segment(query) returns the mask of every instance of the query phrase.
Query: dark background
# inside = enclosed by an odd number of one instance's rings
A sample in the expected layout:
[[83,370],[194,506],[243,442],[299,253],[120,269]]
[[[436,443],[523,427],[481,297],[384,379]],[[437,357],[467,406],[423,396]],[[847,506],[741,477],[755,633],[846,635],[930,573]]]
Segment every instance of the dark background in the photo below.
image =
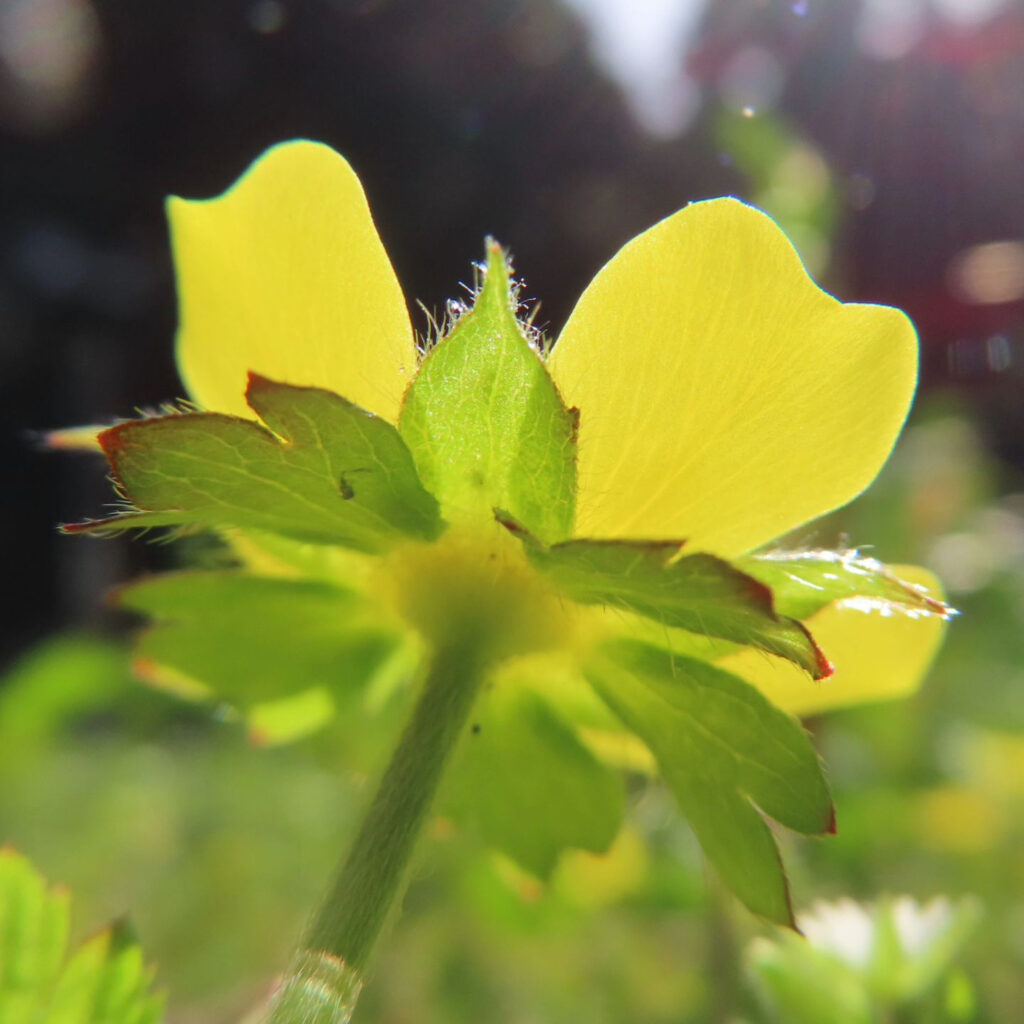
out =
[[[646,128],[595,57],[588,25],[555,0],[224,2],[201,0],[0,0],[0,438],[4,468],[3,543],[8,595],[0,653],[5,659],[59,625],[97,619],[104,589],[141,567],[171,558],[166,547],[59,537],[54,524],[98,513],[110,494],[97,458],[41,450],[34,431],[102,421],[174,398],[181,392],[173,367],[174,295],[162,206],[164,195],[208,196],[223,190],[266,145],[297,135],[324,140],[345,154],[359,172],[407,297],[435,310],[459,292],[488,232],[511,247],[530,294],[542,300],[539,322],[555,333],[591,274],[629,237],[691,200],[727,192],[758,200],[757,176],[722,139],[722,117],[734,117],[733,141],[771,121],[815,149],[829,169],[833,202],[824,282],[844,298],[895,303],[910,311],[922,333],[925,391],[953,390],[972,407],[994,452],[1024,465],[1024,202],[1024,10],[1019,3],[974,4],[983,14],[956,14],[962,4],[917,4],[912,28],[879,20],[878,5],[854,1],[693,3],[697,27],[678,43],[678,68],[692,107],[687,118]],[[737,111],[737,69],[760,60],[775,76],[764,104]],[[1007,240],[984,261],[964,276],[973,246]],[[414,324],[425,329],[426,319],[413,304]]]

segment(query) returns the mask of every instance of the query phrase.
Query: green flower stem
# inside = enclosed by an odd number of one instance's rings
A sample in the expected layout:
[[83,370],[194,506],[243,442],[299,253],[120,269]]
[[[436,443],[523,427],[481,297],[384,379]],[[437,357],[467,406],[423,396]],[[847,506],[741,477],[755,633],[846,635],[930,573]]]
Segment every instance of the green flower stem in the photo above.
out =
[[307,947],[328,950],[358,970],[364,968],[389,910],[401,888],[415,844],[427,816],[447,762],[468,717],[481,681],[475,652],[464,648],[436,652],[419,698],[352,847],[323,906],[310,931]]
[[283,982],[267,1024],[342,1024],[350,1017],[371,952],[390,911],[404,889],[411,857],[451,754],[467,720],[484,674],[485,662],[478,645],[470,641],[441,648],[435,653],[417,702],[354,841],[290,971]]

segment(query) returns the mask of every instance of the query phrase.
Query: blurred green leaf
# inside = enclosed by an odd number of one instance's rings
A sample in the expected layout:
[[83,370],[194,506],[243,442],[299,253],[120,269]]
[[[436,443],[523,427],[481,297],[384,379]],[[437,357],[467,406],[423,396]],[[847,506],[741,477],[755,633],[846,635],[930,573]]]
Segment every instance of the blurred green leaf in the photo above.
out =
[[408,450],[393,426],[327,390],[279,384],[251,373],[246,398],[265,425],[217,413],[181,414],[125,423],[104,432],[100,439],[119,489],[132,508],[110,518],[64,528],[70,532],[107,533],[124,529],[169,526],[188,528],[245,528],[262,530],[313,543],[336,544],[376,553],[405,536],[433,540],[443,529],[437,505],[419,481]]
[[705,662],[684,658],[632,640],[605,644],[604,655],[588,665],[588,675],[597,690],[624,722],[646,742],[706,853],[732,891],[754,912],[782,924],[793,925],[787,881],[775,842],[759,810],[788,827],[806,834],[823,834],[834,828],[834,809],[818,758],[802,726],[742,680]]
[[163,999],[151,993],[152,971],[145,966],[140,949],[124,923],[112,925],[83,944],[66,962],[69,897],[64,889],[48,890],[40,874],[21,856],[6,848],[0,851],[0,1020],[5,1024],[154,1024],[162,1017]]
[[4,677],[0,689],[0,766],[5,770],[20,763],[31,766],[31,758],[50,742],[68,721],[78,715],[111,706],[117,699],[123,701],[135,688],[131,675],[128,653],[122,644],[86,635],[67,634],[51,638],[24,654]]
[[399,427],[427,487],[439,497],[448,518],[489,517],[491,507],[503,507],[544,540],[553,541],[569,536],[573,525],[576,482],[576,412],[566,409],[537,352],[516,317],[516,305],[505,254],[495,242],[488,246],[485,278],[471,310],[459,319],[449,335],[428,352],[405,399]]
[[[169,669],[190,681],[205,685],[216,695],[243,709],[320,689],[340,703],[360,695],[402,646],[402,636],[381,623],[378,615],[357,594],[326,583],[257,576],[233,570],[210,572],[192,571],[156,576],[125,587],[118,594],[120,605],[158,620],[140,634],[136,644],[136,659],[141,676],[157,676]],[[265,731],[273,729],[273,714],[265,708],[260,718]],[[295,708],[283,703],[280,710],[287,718]]]
[[573,540],[545,547],[513,519],[502,515],[501,522],[519,537],[532,564],[575,601],[585,604],[607,605],[640,614],[663,625],[759,648],[792,661],[817,679],[828,674],[831,668],[805,627],[795,619],[775,614],[771,592],[764,584],[713,555],[699,553],[678,557],[683,543],[675,541],[637,541]]
[[7,1024],[19,1024],[39,1019],[48,992],[58,976],[68,940],[69,914],[69,894],[64,890],[49,891],[43,878],[27,861],[9,848],[0,850],[0,1020]]
[[478,701],[472,725],[462,739],[445,799],[459,815],[477,823],[484,838],[538,877],[548,878],[562,850],[575,847],[595,852],[605,852],[616,835],[623,812],[623,787],[618,775],[597,759],[566,723],[538,693],[515,685],[504,685],[484,693]]

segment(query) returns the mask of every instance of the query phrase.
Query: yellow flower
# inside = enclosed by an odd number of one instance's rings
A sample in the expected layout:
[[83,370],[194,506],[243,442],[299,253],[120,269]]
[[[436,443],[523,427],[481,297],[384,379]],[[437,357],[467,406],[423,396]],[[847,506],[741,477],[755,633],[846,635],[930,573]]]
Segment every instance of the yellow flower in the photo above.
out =
[[[688,548],[730,557],[751,551],[852,499],[873,481],[895,442],[913,397],[918,343],[906,316],[892,308],[840,303],[813,284],[788,240],[767,216],[733,199],[693,203],[625,245],[586,289],[547,359],[547,368],[566,403],[579,409],[576,536],[651,539],[686,538]],[[327,388],[396,424],[419,358],[405,300],[374,227],[359,181],[345,160],[325,146],[300,140],[271,148],[225,195],[206,201],[170,200],[169,209],[180,301],[178,357],[182,378],[199,407],[252,418],[244,393],[249,371],[286,383]],[[829,681],[815,684],[791,663],[750,650],[728,656],[722,664],[795,713],[905,693],[915,687],[941,640],[942,621],[889,614],[862,600],[835,603],[813,616],[809,627],[837,669]],[[933,591],[938,583],[924,570],[899,569],[900,576]]]

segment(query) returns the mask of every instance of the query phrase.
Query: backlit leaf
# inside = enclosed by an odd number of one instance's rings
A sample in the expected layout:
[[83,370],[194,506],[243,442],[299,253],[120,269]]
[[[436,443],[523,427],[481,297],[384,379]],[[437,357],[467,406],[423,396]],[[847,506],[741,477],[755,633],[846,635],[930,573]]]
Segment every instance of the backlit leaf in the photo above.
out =
[[[794,714],[805,715],[866,702],[909,696],[920,685],[944,638],[949,611],[940,613],[874,598],[857,596],[830,603],[814,614],[808,624],[836,667],[833,676],[817,684],[783,660],[762,658],[752,651],[727,652],[719,664],[754,685],[776,705]],[[896,577],[941,598],[941,584],[932,574],[918,567],[904,565],[890,567]]]
[[508,680],[479,697],[472,724],[464,735],[452,773],[447,800],[459,815],[477,823],[484,838],[538,877],[548,877],[562,851],[573,847],[601,853],[609,847],[617,832],[623,811],[623,788],[617,773],[600,762],[571,728],[539,694]]
[[145,965],[142,954],[131,933],[123,923],[118,922],[88,940],[72,955],[56,984],[45,1021],[49,1024],[153,1024],[162,1017],[163,1000],[150,994],[152,971]]
[[834,828],[834,810],[820,763],[802,727],[742,680],[714,666],[633,641],[611,642],[588,667],[588,675],[601,697],[652,750],[662,774],[709,857],[728,886],[753,911],[777,923],[793,924],[786,876],[773,838],[761,812],[797,832],[820,835]]
[[0,1020],[7,1024],[21,1024],[36,1020],[61,966],[68,939],[69,894],[64,889],[49,890],[43,878],[28,861],[8,848],[0,850]]
[[917,584],[901,579],[892,569],[874,559],[862,557],[855,551],[819,551],[783,552],[745,556],[733,561],[736,566],[771,588],[777,611],[803,620],[834,601],[858,597],[874,599],[907,609],[945,616],[951,614],[948,606]]
[[571,598],[579,603],[609,606],[637,613],[661,624],[749,646],[783,657],[809,672],[815,679],[827,676],[832,669],[804,626],[797,620],[775,613],[771,591],[762,583],[713,555],[701,554],[679,556],[682,542],[574,540],[547,547],[541,544],[512,519],[502,516],[501,521],[522,540],[529,560]]
[[381,551],[405,536],[433,540],[442,530],[437,504],[419,481],[409,453],[394,426],[336,395],[318,388],[289,386],[251,374],[246,400],[267,426],[218,413],[182,414],[120,424],[99,437],[122,494],[134,509],[106,520],[66,528],[71,532],[106,532],[134,527],[245,528],[265,531],[312,543],[337,544],[365,551]]
[[0,850],[0,1020],[5,1024],[154,1024],[162,1018],[163,998],[151,993],[153,972],[145,964],[140,950],[126,924],[116,923],[90,938],[67,959],[69,895],[61,888],[49,890],[43,878],[24,858],[9,849]]
[[320,689],[341,702],[357,694],[383,668],[402,643],[399,635],[380,623],[358,595],[318,581],[260,577],[237,571],[209,572],[193,571],[157,576],[132,584],[118,592],[120,605],[156,619],[137,639],[136,654],[141,674],[159,683],[170,671],[209,688],[215,695],[242,709]]

